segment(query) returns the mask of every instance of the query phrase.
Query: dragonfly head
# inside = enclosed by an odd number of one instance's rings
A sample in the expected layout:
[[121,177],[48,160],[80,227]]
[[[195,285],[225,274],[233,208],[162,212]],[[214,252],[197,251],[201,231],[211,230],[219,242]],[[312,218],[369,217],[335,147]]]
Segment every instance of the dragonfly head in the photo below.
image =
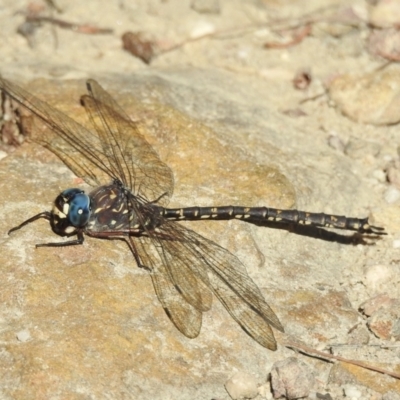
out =
[[73,235],[79,228],[83,228],[88,222],[91,214],[92,206],[90,197],[81,189],[73,188],[72,189],[68,189],[60,193],[54,202],[52,211],[51,224],[54,232],[63,236]]

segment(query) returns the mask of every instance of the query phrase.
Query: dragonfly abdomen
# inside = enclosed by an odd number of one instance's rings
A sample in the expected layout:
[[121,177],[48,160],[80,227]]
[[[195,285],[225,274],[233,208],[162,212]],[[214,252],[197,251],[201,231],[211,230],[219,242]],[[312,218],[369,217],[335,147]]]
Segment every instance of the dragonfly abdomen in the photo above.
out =
[[291,223],[324,227],[331,227],[362,232],[373,232],[374,227],[370,226],[367,218],[360,219],[322,213],[313,213],[292,209],[286,210],[264,207],[220,206],[222,207],[193,207],[170,209],[164,209],[162,213],[162,217],[172,220],[201,220],[206,219],[221,220],[238,219],[250,222],[262,221],[266,221],[282,223]]

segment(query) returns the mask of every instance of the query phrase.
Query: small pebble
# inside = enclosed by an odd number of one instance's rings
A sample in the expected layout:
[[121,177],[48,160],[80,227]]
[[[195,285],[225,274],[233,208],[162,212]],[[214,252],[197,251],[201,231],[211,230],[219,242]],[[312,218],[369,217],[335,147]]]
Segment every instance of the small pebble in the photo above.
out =
[[288,399],[296,399],[308,396],[314,384],[315,379],[309,367],[304,363],[293,357],[291,357],[281,361],[274,363],[271,373],[271,384],[273,392],[275,398],[284,397]]
[[388,308],[392,306],[393,300],[385,293],[376,296],[367,300],[359,306],[359,309],[363,311],[363,314],[369,317],[370,316],[377,311],[382,308]]
[[387,169],[387,180],[398,189],[400,189],[400,169],[397,168],[393,166],[392,166]]
[[377,291],[383,286],[390,281],[393,277],[393,268],[387,265],[383,265],[379,264],[380,265],[375,265],[368,267],[365,273],[365,276],[363,280],[364,284],[370,289],[374,291]]
[[140,59],[147,64],[150,63],[154,55],[154,43],[150,39],[146,38],[146,35],[141,32],[132,32],[128,31],[123,34],[122,37],[123,48],[134,56]]
[[369,37],[367,47],[369,52],[373,55],[382,57],[392,61],[400,61],[400,34],[398,30],[393,28],[389,29],[384,29],[372,30],[372,31]]
[[353,345],[357,345],[359,346],[368,344],[370,339],[370,334],[367,328],[363,325],[359,326],[351,332],[349,333],[348,340],[348,344]]
[[196,38],[211,34],[215,32],[215,28],[214,24],[211,23],[206,21],[199,21],[198,23],[194,25],[190,33],[190,37],[192,38]]
[[385,183],[387,179],[386,175],[384,171],[380,169],[379,169],[372,171],[372,175],[378,182],[383,183]]
[[[394,124],[400,122],[400,85],[399,83],[400,71],[396,70],[385,69],[368,73],[363,73],[343,75],[337,77],[330,83],[329,90],[330,99],[333,100],[337,107],[343,114],[356,121],[376,125]],[[373,98],[373,103],[369,100]]]
[[381,309],[372,315],[368,322],[368,326],[371,331],[379,338],[386,340],[391,340],[393,339],[397,341],[400,340],[400,305],[398,301],[392,308],[388,309]]
[[361,398],[362,394],[360,390],[356,387],[352,385],[345,385],[343,388],[344,393],[346,397],[348,397],[352,399],[357,399]]
[[343,153],[345,149],[345,144],[339,136],[335,134],[331,134],[328,138],[328,145],[332,148],[333,148]]
[[254,376],[244,372],[236,372],[225,384],[225,388],[228,393],[233,400],[240,399],[251,399],[255,398],[258,394],[258,387],[256,379]]
[[31,339],[31,336],[29,330],[20,330],[16,335],[17,339],[21,342],[26,342]]
[[369,21],[371,25],[382,28],[396,26],[400,18],[400,3],[396,0],[378,0],[373,7],[370,7],[369,12]]
[[302,90],[304,90],[308,88],[312,81],[312,76],[311,71],[309,68],[305,68],[297,71],[293,79],[293,84],[295,89]]
[[396,202],[400,199],[400,190],[399,190],[394,187],[389,187],[386,191],[384,195],[384,197],[385,201],[389,204],[392,204]]

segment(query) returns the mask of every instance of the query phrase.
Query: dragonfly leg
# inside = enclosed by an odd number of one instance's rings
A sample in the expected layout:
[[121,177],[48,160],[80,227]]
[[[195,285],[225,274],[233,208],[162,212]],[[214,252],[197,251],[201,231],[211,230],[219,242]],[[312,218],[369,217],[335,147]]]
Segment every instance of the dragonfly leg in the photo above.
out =
[[41,247],[62,247],[75,245],[79,245],[83,244],[84,240],[84,236],[82,232],[83,231],[77,231],[77,239],[67,241],[63,242],[54,242],[46,243],[36,244],[36,248]]
[[135,245],[131,237],[129,236],[127,240],[126,238],[126,241],[132,253],[139,268],[142,268],[150,272],[153,270],[151,268],[143,264],[142,263],[141,261]]

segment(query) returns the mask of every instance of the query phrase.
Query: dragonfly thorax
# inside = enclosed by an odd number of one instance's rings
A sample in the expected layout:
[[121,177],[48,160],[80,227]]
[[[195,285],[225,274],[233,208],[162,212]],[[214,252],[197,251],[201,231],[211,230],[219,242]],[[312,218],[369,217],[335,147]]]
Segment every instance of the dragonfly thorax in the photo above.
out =
[[113,181],[111,184],[98,187],[89,193],[92,207],[92,211],[88,222],[85,228],[85,233],[92,235],[94,233],[111,234],[115,237],[118,231],[123,235],[129,234],[130,235],[140,236],[143,232],[156,229],[163,221],[161,214],[160,207],[145,201],[136,196],[127,188],[117,181]]
[[91,199],[82,189],[72,188],[64,191],[58,196],[54,202],[51,217],[51,224],[54,231],[61,236],[74,234],[78,229],[86,226],[90,217],[92,208]]

